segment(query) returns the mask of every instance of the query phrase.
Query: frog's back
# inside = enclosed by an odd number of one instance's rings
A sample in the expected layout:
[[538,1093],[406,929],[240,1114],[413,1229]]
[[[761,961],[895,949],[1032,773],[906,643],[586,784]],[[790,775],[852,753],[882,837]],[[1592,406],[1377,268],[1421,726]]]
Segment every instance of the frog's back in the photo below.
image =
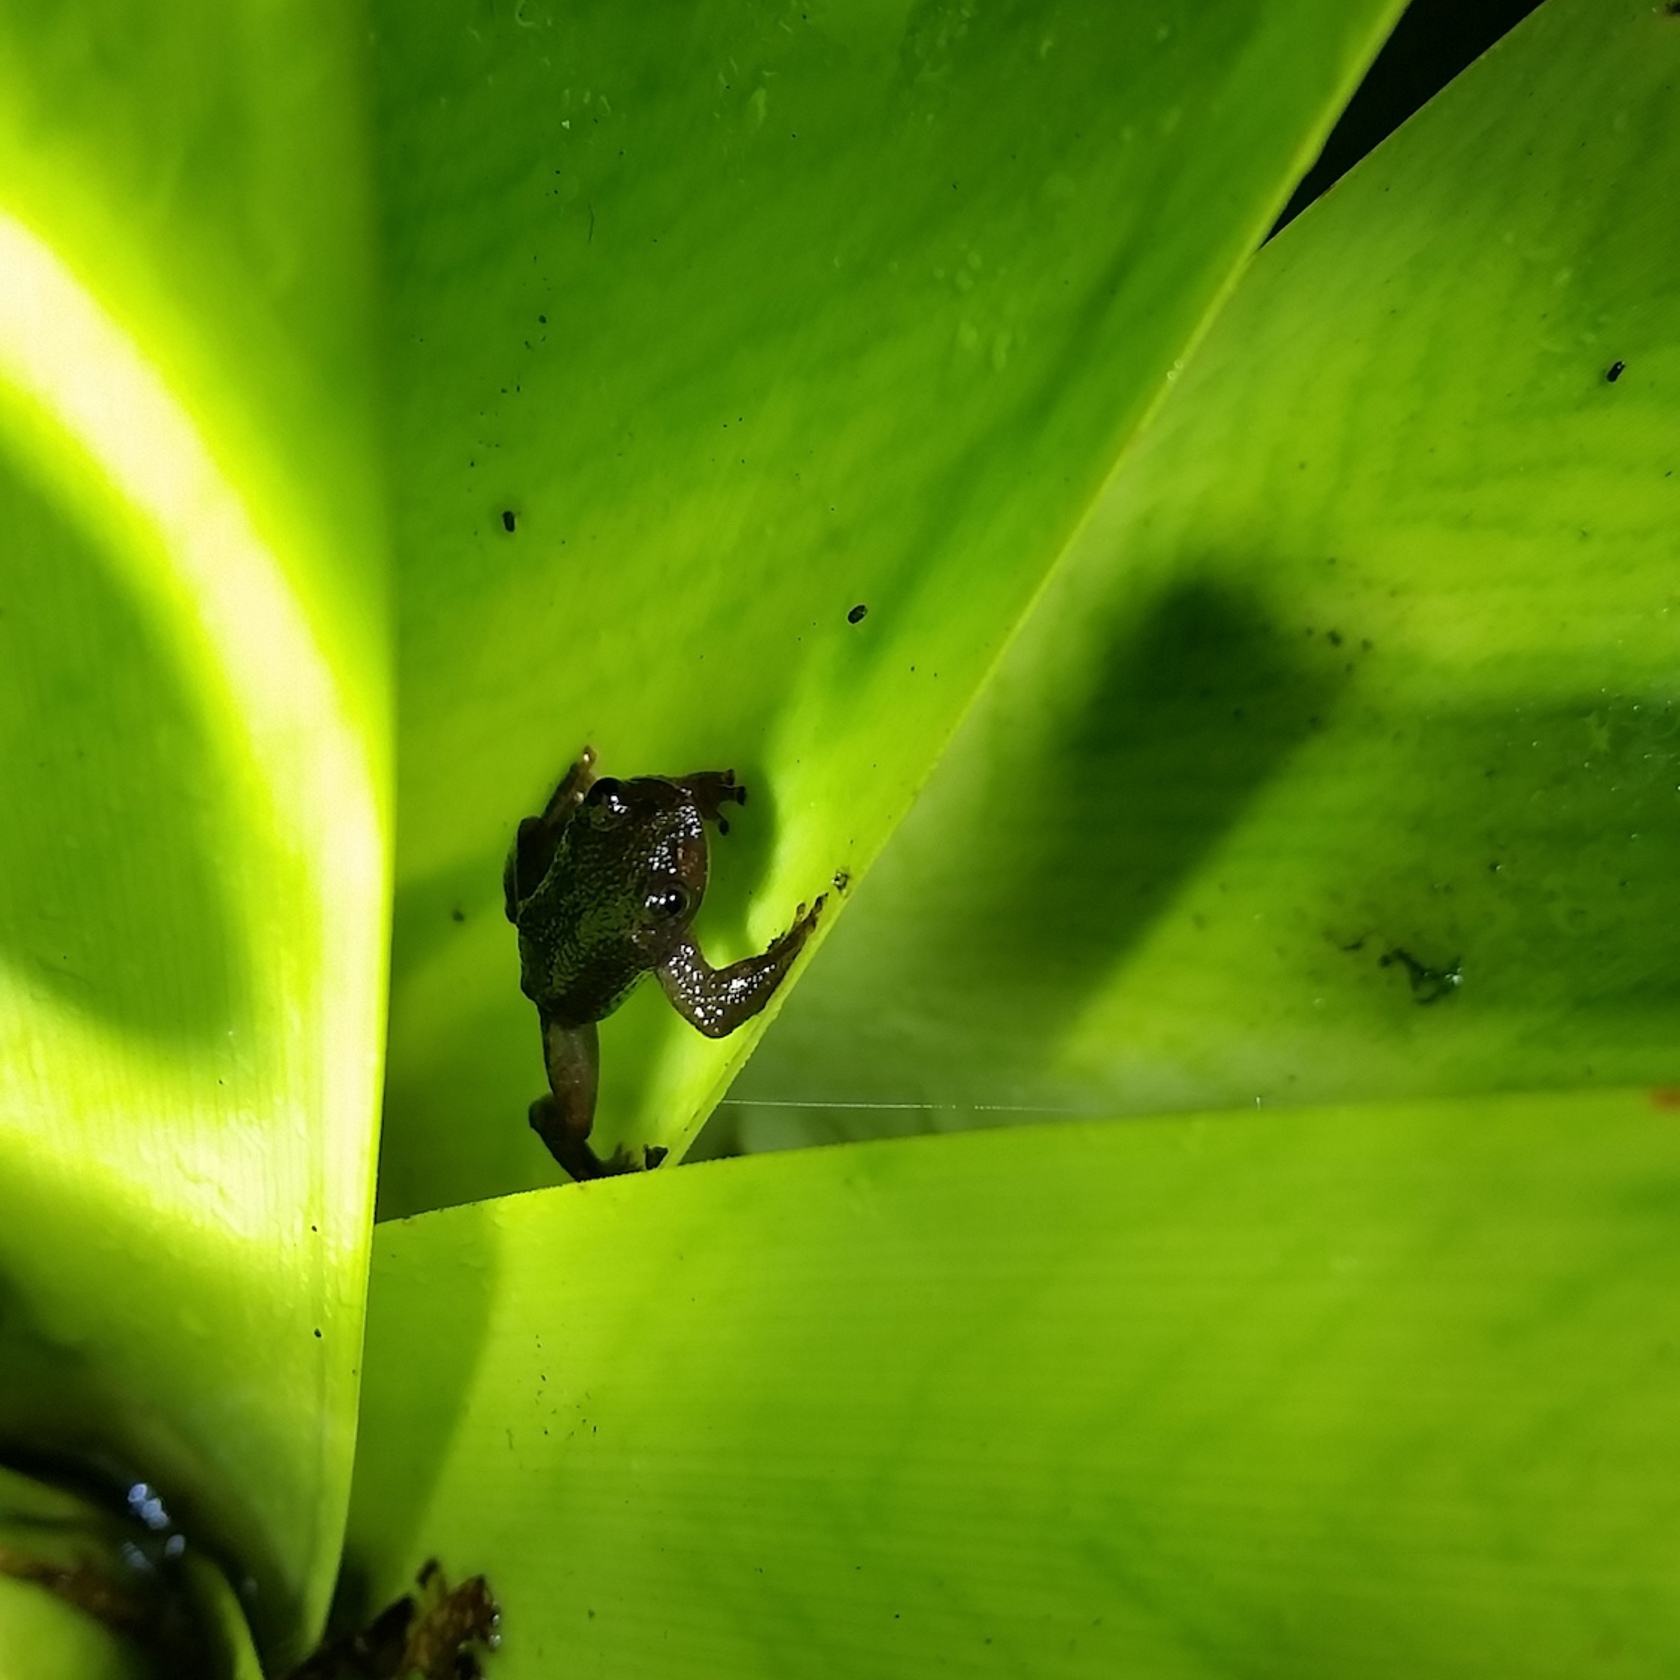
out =
[[702,819],[690,795],[662,778],[639,778],[626,783],[603,781],[596,786],[606,790],[597,804],[594,793],[551,840],[517,849],[510,867],[512,917],[519,934],[523,989],[549,1022],[577,1026],[607,1017],[680,938],[705,888],[706,856]]
[[614,869],[598,867],[604,861],[569,843],[564,836],[547,873],[534,891],[519,904],[516,919],[522,970],[521,987],[547,1019],[566,1026],[601,1020],[618,1007],[649,967],[633,936],[634,926],[624,907],[626,895]]

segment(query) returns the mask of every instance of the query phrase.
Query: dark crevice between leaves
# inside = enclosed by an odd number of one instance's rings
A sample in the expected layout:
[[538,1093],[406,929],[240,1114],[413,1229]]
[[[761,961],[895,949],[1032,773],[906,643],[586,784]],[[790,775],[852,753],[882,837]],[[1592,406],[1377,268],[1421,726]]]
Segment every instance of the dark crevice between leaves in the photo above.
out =
[[150,1680],[224,1680],[235,1671],[236,1657],[207,1594],[217,1565],[208,1555],[191,1546],[150,1484],[124,1481],[83,1465],[27,1453],[0,1454],[0,1575],[41,1590],[105,1629]]
[[[205,1499],[198,1469],[166,1419],[150,1409],[86,1351],[81,1338],[52,1330],[25,1285],[0,1266],[0,1476],[10,1475],[77,1504],[97,1536],[103,1534],[129,1564],[155,1561],[156,1586],[169,1598],[184,1571],[199,1577],[212,1570],[227,1581],[251,1622],[259,1649],[277,1649],[298,1620],[299,1610],[261,1528],[237,1496]],[[156,1238],[154,1232],[111,1227],[108,1217],[103,1233],[119,1253]],[[163,1672],[195,1680],[199,1671],[181,1667]],[[186,1293],[205,1302],[195,1276]],[[136,1503],[136,1487],[149,1492]],[[0,1501],[0,1525],[8,1507]],[[139,1550],[123,1550],[132,1539]]]
[[[500,1609],[484,1576],[472,1576],[451,1588],[435,1558],[419,1570],[415,1591],[400,1597],[363,1624],[329,1637],[286,1680],[482,1680],[482,1654],[500,1646]],[[348,1600],[361,1595],[341,1581],[340,1600],[335,1606],[335,1620],[344,1616]]]
[[1315,163],[1299,183],[1267,237],[1273,237],[1473,62],[1538,7],[1542,0],[1412,0],[1328,137]]

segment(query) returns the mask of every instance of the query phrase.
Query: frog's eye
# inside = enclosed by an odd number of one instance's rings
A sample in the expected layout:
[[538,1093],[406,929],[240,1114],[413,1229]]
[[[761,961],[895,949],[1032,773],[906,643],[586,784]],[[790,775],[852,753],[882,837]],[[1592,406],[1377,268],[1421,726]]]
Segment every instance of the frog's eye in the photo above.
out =
[[675,919],[686,913],[692,902],[688,889],[678,882],[658,885],[649,890],[644,899],[644,905],[649,914],[658,919]]
[[600,824],[609,824],[620,820],[629,814],[630,806],[622,794],[620,782],[613,778],[601,778],[592,784],[584,799],[584,805],[592,811],[595,821]]

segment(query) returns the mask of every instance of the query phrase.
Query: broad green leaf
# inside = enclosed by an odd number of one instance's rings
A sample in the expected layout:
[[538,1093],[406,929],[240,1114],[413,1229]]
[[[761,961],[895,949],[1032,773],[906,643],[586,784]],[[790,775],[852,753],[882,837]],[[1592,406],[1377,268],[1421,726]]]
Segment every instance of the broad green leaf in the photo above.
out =
[[[383,1209],[399,1213],[557,1178],[523,1119],[544,1081],[536,1028],[500,903],[500,865],[519,817],[538,808],[586,740],[621,774],[734,766],[754,795],[734,834],[714,850],[714,890],[698,930],[714,962],[760,948],[809,901],[846,873],[859,880],[1129,438],[1293,182],[1398,8],[1395,0],[1125,4],[773,6],[746,0],[654,7],[522,0],[449,22],[400,4],[376,6],[400,584],[401,800]],[[682,1147],[764,1024],[708,1044],[647,989],[605,1028],[599,1138]]]
[[322,1611],[336,1565],[352,1445],[378,1086],[385,928],[388,710],[379,489],[370,425],[365,196],[348,23],[329,6],[102,4],[8,5],[0,16],[0,739],[8,801],[0,864],[0,1448],[45,1451],[156,1485],[192,1541],[229,1560],[264,1635],[297,1634]]
[[149,1680],[145,1668],[114,1634],[37,1588],[0,1577],[0,1676],[0,1680]]
[[433,1553],[451,1570],[487,1569],[505,1608],[498,1680],[538,1676],[1114,1676],[1578,1676],[1610,1653],[1627,1676],[1668,1674],[1679,1654],[1680,1474],[1669,1445],[1680,1422],[1671,1302],[1680,1283],[1680,1142],[1672,1102],[1619,1093],[1053,1127],[792,1153],[447,1210],[377,1230],[350,1557],[381,1597]]
[[[1680,20],[1644,4],[1552,0],[1262,253],[1137,450],[839,934],[738,1089],[743,1100],[932,1105],[928,1110],[732,1110],[748,1143],[1009,1118],[1007,1106],[1135,1112],[1242,1102],[1289,1103],[1673,1079],[1680,963],[1680,735],[1674,531],[1680,527],[1680,228],[1670,210],[1680,183]],[[1398,950],[1463,982],[1412,985]]]
[[[0,1680],[156,1680],[157,1669],[132,1645],[104,1626],[37,1587],[0,1577]],[[229,1652],[228,1680],[265,1680],[248,1643]],[[230,1602],[227,1632],[230,1638],[249,1640],[236,1603]]]

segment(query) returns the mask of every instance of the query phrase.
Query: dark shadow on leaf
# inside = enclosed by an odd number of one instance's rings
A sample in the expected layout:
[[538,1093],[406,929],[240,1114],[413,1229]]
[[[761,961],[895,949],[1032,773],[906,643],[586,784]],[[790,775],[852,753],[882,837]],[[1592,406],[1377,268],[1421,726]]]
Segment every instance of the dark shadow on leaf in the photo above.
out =
[[247,1011],[248,961],[223,897],[227,863],[218,853],[220,747],[210,740],[171,655],[74,523],[0,459],[0,778],[9,806],[0,879],[0,962],[79,1009],[133,1031],[176,1042],[210,1039],[237,1027]]
[[[505,855],[497,852],[397,886],[393,910],[391,969],[394,978],[422,968],[452,941],[463,938],[466,925],[486,916],[507,927],[509,952],[516,951],[514,930],[506,924],[501,881]],[[516,953],[512,958],[512,984],[518,986],[518,963]],[[507,825],[510,845],[518,823]]]
[[[1326,904],[1335,907],[1320,929],[1327,973],[1355,971],[1361,990],[1386,1012],[1432,1000],[1406,978],[1406,963],[1382,961],[1397,947],[1437,965],[1462,963],[1462,981],[1450,994],[1454,1011],[1501,1013],[1533,1023],[1531,1056],[1556,1080],[1551,1059],[1573,1041],[1583,1057],[1574,1081],[1630,1082],[1672,1077],[1677,1067],[1668,1023],[1680,998],[1680,950],[1671,936],[1680,908],[1680,709],[1670,697],[1603,690],[1483,710],[1449,708],[1385,715],[1377,743],[1388,773],[1371,777],[1371,793],[1324,856],[1320,882]],[[1500,1085],[1523,1084],[1508,1072]]]
[[[302,1611],[288,1587],[289,1572],[271,1547],[261,1499],[251,1488],[228,1486],[207,1473],[205,1457],[168,1408],[155,1406],[147,1384],[127,1375],[100,1335],[54,1324],[32,1280],[16,1279],[0,1264],[0,1466],[85,1497],[115,1514],[125,1511],[124,1492],[142,1481],[156,1491],[170,1518],[162,1534],[180,1534],[188,1546],[214,1560],[230,1583],[252,1583],[251,1625],[255,1638],[273,1648],[283,1644],[298,1624]],[[97,1216],[112,1253],[137,1252],[157,1245],[156,1219],[142,1206],[131,1221],[112,1223],[109,1205],[66,1208],[60,1187],[52,1187],[66,1229],[84,1228]],[[211,1320],[232,1308],[233,1287],[224,1278],[185,1263],[178,1276],[179,1294]],[[3,1213],[20,1223],[32,1216],[41,1187],[11,1182]],[[192,1680],[184,1668],[170,1667],[171,1680]]]
[[[1008,995],[1011,1040],[1050,1048],[1065,1024],[1107,978],[1299,745],[1320,728],[1345,672],[1344,650],[1298,628],[1280,629],[1255,595],[1223,582],[1203,579],[1177,583],[1141,615],[1127,614],[1079,711],[1040,737],[1040,756],[1018,786],[996,786],[994,820],[1030,830],[1034,843],[1009,847],[1017,873],[976,872],[980,893],[960,895],[961,919],[943,969],[1019,976]],[[978,966],[972,957],[977,940],[993,948]],[[958,848],[951,867],[966,867]]]
[[[432,1244],[388,1243],[375,1231],[359,1423],[364,1444],[358,1452],[354,1512],[329,1626],[340,1633],[365,1624],[382,1603],[411,1584],[406,1580],[372,1584],[370,1562],[357,1549],[357,1535],[372,1534],[382,1561],[426,1551],[421,1525],[431,1511],[436,1481],[447,1466],[486,1343],[489,1318],[502,1281],[496,1224],[472,1217],[436,1229]],[[447,1560],[448,1569],[478,1568],[479,1560]],[[416,1369],[412,1355],[424,1345],[424,1369]]]

